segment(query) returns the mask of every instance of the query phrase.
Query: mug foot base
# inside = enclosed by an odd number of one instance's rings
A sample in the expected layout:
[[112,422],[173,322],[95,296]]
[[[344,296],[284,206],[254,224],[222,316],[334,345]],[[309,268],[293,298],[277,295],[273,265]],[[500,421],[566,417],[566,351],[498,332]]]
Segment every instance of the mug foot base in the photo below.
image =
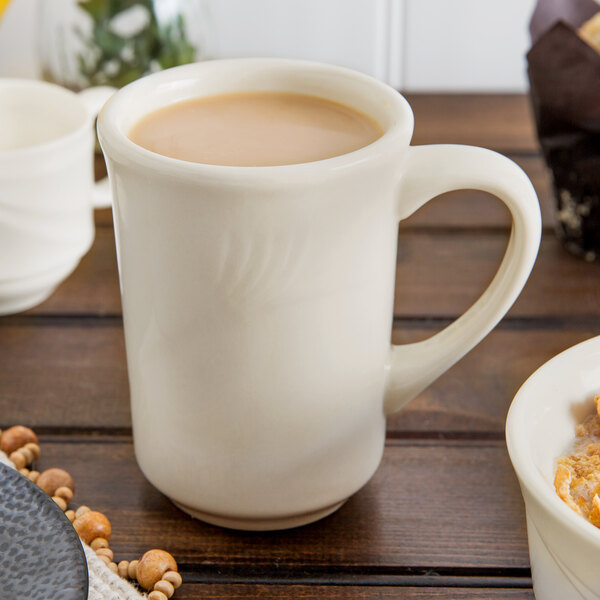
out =
[[288,529],[305,525],[319,520],[331,514],[340,508],[344,504],[346,500],[331,506],[313,512],[287,517],[268,519],[254,519],[234,518],[202,512],[173,501],[177,507],[191,516],[210,524],[231,529],[253,531],[266,531]]

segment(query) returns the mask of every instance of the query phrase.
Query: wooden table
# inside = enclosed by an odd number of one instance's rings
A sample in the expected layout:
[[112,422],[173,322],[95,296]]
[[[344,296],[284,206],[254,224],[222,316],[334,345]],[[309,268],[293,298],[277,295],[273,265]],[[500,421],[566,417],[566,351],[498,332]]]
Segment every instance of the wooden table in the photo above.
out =
[[[38,468],[60,466],[71,472],[76,482],[75,506],[86,504],[106,513],[113,524],[112,546],[118,559],[133,559],[152,547],[166,548],[176,556],[185,582],[174,598],[370,598],[532,599],[523,503],[505,448],[504,425],[507,409],[517,388],[534,369],[563,349],[600,332],[600,267],[578,260],[562,250],[553,233],[553,198],[533,131],[527,99],[521,96],[416,96],[412,98],[417,126],[414,143],[454,142],[488,146],[514,158],[532,178],[540,198],[545,228],[539,258],[527,287],[506,318],[485,341],[389,422],[387,444],[382,464],[373,479],[337,513],[323,521],[297,530],[271,533],[240,533],[221,529],[189,519],[143,479],[133,455],[120,299],[110,212],[98,211],[96,243],[72,276],[44,304],[24,314],[0,319],[0,427],[26,423],[40,433],[43,455]],[[509,217],[499,201],[479,192],[458,192],[436,200],[401,225],[393,341],[399,343],[425,338],[451,321],[475,299],[493,275],[508,239]]]

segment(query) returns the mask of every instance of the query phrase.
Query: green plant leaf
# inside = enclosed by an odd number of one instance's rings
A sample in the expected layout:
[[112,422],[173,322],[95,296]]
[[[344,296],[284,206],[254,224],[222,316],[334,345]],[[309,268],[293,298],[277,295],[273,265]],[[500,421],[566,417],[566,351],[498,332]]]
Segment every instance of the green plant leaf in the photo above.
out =
[[95,22],[98,22],[109,18],[110,14],[108,0],[81,0],[77,3],[79,7],[90,15]]
[[[154,0],[79,0],[78,5],[93,18],[94,24],[91,37],[84,40],[89,53],[77,57],[80,74],[93,84],[108,84],[119,87],[150,72],[154,60],[164,69],[193,61],[196,57],[196,48],[187,40],[184,17],[180,14],[174,21],[163,27],[159,27],[153,8]],[[148,10],[151,18],[147,26],[136,35],[126,40],[110,31],[109,26],[111,19],[119,13],[136,5],[141,5]],[[133,49],[133,57],[125,61],[121,55],[127,46]],[[81,30],[75,32],[83,39]]]
[[93,35],[94,43],[107,58],[112,58],[119,55],[128,42],[119,36],[114,34],[104,27],[95,26]]

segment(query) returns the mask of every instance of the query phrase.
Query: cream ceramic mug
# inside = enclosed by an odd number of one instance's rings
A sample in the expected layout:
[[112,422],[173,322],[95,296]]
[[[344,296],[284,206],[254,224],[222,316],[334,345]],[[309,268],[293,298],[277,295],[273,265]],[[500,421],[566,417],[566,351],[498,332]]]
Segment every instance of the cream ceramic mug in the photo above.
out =
[[0,315],[18,312],[35,306],[47,298],[59,283],[71,273],[91,245],[94,237],[93,207],[110,206],[110,195],[106,181],[94,184],[93,163],[94,134],[93,122],[98,111],[115,89],[109,88],[92,88],[78,94],[47,82],[15,79],[0,79]]
[[[507,158],[485,149],[453,145],[409,147],[414,119],[407,101],[393,89],[365,75],[330,65],[275,59],[238,59],[192,64],[151,75],[120,90],[101,110],[98,129],[112,184],[136,458],[147,479],[185,511],[210,523],[241,529],[281,529],[308,523],[330,514],[370,479],[380,461],[384,445],[386,415],[398,410],[459,359],[492,329],[517,298],[534,263],[540,239],[540,213],[534,189],[524,173]],[[306,93],[338,101],[373,117],[385,131],[379,140],[352,153],[311,163],[266,167],[237,167],[196,164],[158,155],[132,143],[126,135],[141,116],[173,102],[206,95],[249,90],[274,90]],[[477,188],[499,196],[513,215],[513,230],[506,254],[492,283],[475,305],[446,329],[421,343],[391,347],[398,222],[438,194],[461,188]]]

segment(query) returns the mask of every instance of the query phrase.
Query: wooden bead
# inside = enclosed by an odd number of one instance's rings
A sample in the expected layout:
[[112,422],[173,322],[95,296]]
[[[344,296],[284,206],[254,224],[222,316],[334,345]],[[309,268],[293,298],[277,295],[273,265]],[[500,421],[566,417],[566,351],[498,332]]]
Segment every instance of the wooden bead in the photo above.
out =
[[[92,541],[90,545],[93,550],[96,551],[102,548],[108,548],[109,544],[107,539],[100,537],[98,537],[93,540]],[[76,515],[77,517],[77,513],[75,513]]]
[[78,517],[91,510],[88,506],[82,505],[75,511],[76,517]]
[[16,468],[19,469],[25,467],[27,463],[25,455],[19,450],[16,450],[9,455],[10,460],[14,463]]
[[128,576],[129,561],[125,560],[123,560],[118,563],[117,568],[118,566],[118,572],[119,576],[123,578],[127,578]]
[[148,600],[167,600],[167,596],[163,593],[157,590],[153,590],[148,596]]
[[36,460],[40,457],[41,451],[40,447],[37,443],[31,442],[27,442],[29,443],[25,444],[24,448],[28,449],[32,452],[33,456],[33,459]]
[[38,439],[35,433],[30,428],[18,425],[10,428],[4,431],[0,440],[0,449],[8,455],[21,448],[30,442],[38,444]]
[[61,509],[63,512],[67,510],[67,505],[66,501],[62,498],[57,496],[53,496],[52,499]]
[[70,474],[64,470],[59,468],[52,468],[46,470],[40,474],[36,483],[42,489],[49,495],[53,496],[58,488],[63,487],[67,487],[73,491],[74,491],[74,483]]
[[34,460],[34,456],[32,451],[25,446],[19,449],[19,451],[25,456],[27,465],[31,464]]
[[99,555],[98,558],[104,562],[107,566],[112,562],[111,559],[107,556],[103,555]]
[[163,580],[165,580],[172,584],[175,589],[179,588],[182,583],[182,578],[180,574],[176,571],[167,571],[163,576]]
[[95,553],[99,556],[107,556],[111,561],[114,557],[114,553],[110,548],[106,547],[101,547],[103,548],[98,548]]
[[109,562],[107,565],[108,567],[113,573],[118,574],[118,567],[116,563],[114,562]]
[[37,471],[33,470],[29,472],[28,477],[33,483],[36,483],[38,478],[39,478],[40,473]]
[[75,512],[72,510],[68,510],[64,512],[66,513],[65,514],[72,524],[75,518]]
[[79,536],[84,543],[88,544],[99,537],[110,540],[111,530],[111,526],[110,522],[106,516],[99,512],[90,510],[78,516],[77,515],[73,524]]
[[139,562],[139,560],[132,560],[134,561],[130,561],[128,568],[128,575],[130,579],[137,580],[137,566]]
[[168,581],[164,579],[160,579],[155,585],[153,589],[161,592],[170,599],[173,594],[175,590],[173,585]]
[[65,486],[61,486],[55,491],[54,495],[63,498],[68,504],[73,498],[73,491],[69,488]]
[[164,574],[168,571],[177,571],[177,563],[171,554],[163,550],[153,549],[146,552],[139,561],[136,571],[138,583],[147,590],[151,590],[158,581],[162,579]]

